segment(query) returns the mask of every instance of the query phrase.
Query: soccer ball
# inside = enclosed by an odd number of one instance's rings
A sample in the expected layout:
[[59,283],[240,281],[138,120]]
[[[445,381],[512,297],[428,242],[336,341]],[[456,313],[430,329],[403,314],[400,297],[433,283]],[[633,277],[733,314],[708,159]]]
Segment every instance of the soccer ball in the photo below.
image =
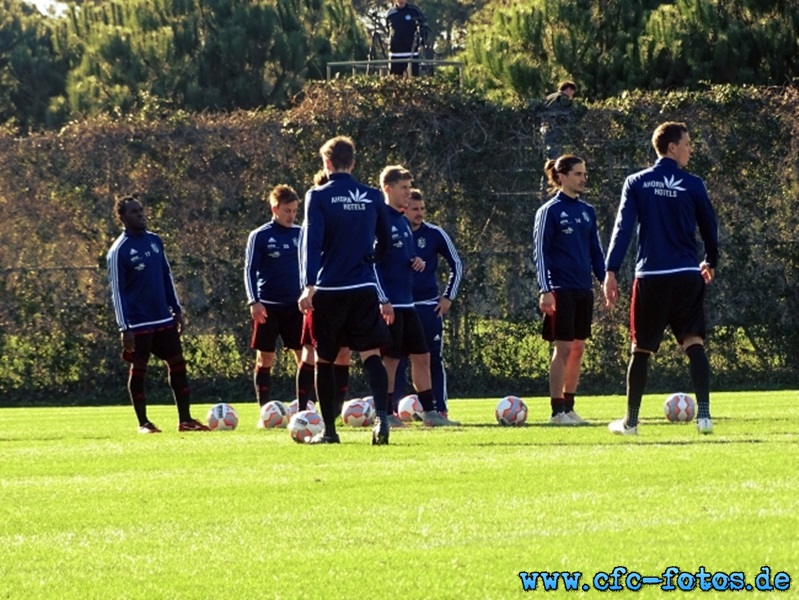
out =
[[527,405],[519,398],[514,396],[506,396],[500,400],[496,407],[495,416],[498,423],[503,426],[521,426],[525,424],[528,413]]
[[352,400],[344,405],[342,412],[342,419],[345,425],[356,427],[367,427],[373,424],[375,415],[374,411],[369,404],[360,400]]
[[[294,399],[288,406],[288,415],[289,419],[295,415],[299,410],[299,403],[298,399]],[[307,410],[315,412],[315,403],[309,399],[307,405]]]
[[288,430],[292,439],[298,443],[307,443],[316,435],[324,430],[324,423],[322,417],[314,411],[308,410],[295,413],[291,418],[288,425]]
[[412,394],[402,398],[398,404],[398,417],[404,422],[421,421],[423,409],[421,404],[417,395]]
[[285,428],[289,419],[287,407],[282,402],[276,401],[270,401],[262,406],[260,410],[260,417],[263,423],[263,428]]
[[235,430],[238,424],[238,414],[232,405],[225,403],[218,403],[209,410],[207,417],[207,421],[208,425],[211,430]]
[[676,393],[669,396],[664,403],[664,412],[668,421],[673,422],[690,422],[696,416],[696,404],[694,399],[689,395],[682,393]]

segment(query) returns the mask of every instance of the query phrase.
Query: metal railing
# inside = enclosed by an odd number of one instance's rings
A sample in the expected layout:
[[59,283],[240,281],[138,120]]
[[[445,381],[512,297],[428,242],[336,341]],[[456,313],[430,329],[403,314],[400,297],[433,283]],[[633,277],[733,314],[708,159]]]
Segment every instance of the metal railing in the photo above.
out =
[[429,72],[438,67],[454,67],[458,69],[460,85],[463,85],[464,65],[461,61],[426,59],[426,58],[413,59],[391,60],[386,59],[376,60],[346,61],[331,62],[327,63],[326,72],[327,81],[333,77],[333,68],[348,69],[352,75],[362,72],[368,75],[373,73],[380,76],[388,75],[391,63],[396,62],[415,64],[419,64],[421,72]]

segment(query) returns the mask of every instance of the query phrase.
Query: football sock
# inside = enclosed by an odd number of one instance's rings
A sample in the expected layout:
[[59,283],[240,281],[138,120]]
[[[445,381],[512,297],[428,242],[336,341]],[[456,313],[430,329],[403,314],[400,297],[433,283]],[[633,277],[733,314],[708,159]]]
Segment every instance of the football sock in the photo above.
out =
[[423,412],[435,411],[435,400],[432,389],[422,391],[416,393],[422,406]]
[[371,391],[374,398],[377,417],[383,420],[387,419],[388,403],[388,379],[386,371],[380,358],[378,355],[371,355],[363,362],[363,366],[368,378]]
[[646,385],[648,370],[648,362],[650,354],[645,352],[633,352],[629,363],[627,375],[627,414],[626,423],[627,427],[635,427],[638,423],[638,416],[643,394]]
[[395,401],[393,392],[389,392],[387,395],[387,409],[396,414],[398,411],[398,401]]
[[296,380],[296,392],[300,411],[307,409],[307,404],[314,389],[314,384],[315,370],[314,366],[302,361],[297,371]]
[[146,410],[146,404],[144,396],[146,369],[138,369],[131,367],[129,374],[128,387],[129,393],[134,410],[140,426],[148,422]]
[[325,425],[325,435],[332,436],[336,434],[335,420],[337,416],[335,410],[335,378],[333,364],[331,363],[317,361],[316,366],[316,389],[318,402]]
[[191,419],[190,408],[190,395],[186,370],[186,362],[182,360],[168,365],[168,372],[169,384],[172,389],[179,416],[179,421],[184,422]]
[[551,398],[551,412],[552,410],[551,416],[553,417],[560,413],[564,412],[564,408],[565,400],[562,398]]
[[348,391],[349,377],[349,365],[336,365],[334,362],[334,371],[336,386],[335,404],[337,408],[337,412],[340,414],[345,399]]
[[710,390],[710,366],[703,344],[694,344],[686,349],[686,353],[689,359],[690,368],[690,372],[697,404],[697,418],[710,418]]
[[564,392],[564,412],[568,413],[574,409],[575,401],[575,393]]
[[256,397],[260,406],[262,406],[268,402],[271,382],[271,367],[256,367],[254,371],[254,382]]

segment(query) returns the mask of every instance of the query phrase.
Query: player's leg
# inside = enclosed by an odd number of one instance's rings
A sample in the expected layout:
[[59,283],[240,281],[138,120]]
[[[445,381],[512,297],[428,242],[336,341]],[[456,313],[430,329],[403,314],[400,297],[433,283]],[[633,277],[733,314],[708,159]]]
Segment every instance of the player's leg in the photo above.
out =
[[190,408],[191,400],[190,391],[187,374],[187,366],[183,354],[180,336],[176,327],[171,327],[167,329],[156,331],[153,338],[152,353],[166,362],[167,367],[169,384],[172,390],[178,413],[178,431],[209,431],[208,427],[192,417]]
[[553,342],[553,351],[550,363],[549,376],[550,401],[551,409],[550,423],[556,425],[576,425],[576,421],[566,414],[566,401],[563,395],[567,369],[575,338],[575,327],[576,295],[574,291],[559,289],[555,291],[556,308],[554,314],[545,316],[542,332],[542,337],[547,340]]
[[683,292],[675,303],[671,326],[672,330],[688,356],[690,373],[697,405],[697,427],[700,433],[712,433],[713,428],[710,412],[710,366],[704,346],[704,340],[706,333],[704,306],[705,282],[701,275],[690,274],[680,278]]
[[313,337],[312,325],[313,313],[309,312],[303,317],[303,326],[301,338],[302,349],[301,356],[301,362],[298,368],[296,376],[296,396],[298,400],[298,410],[306,410],[308,401],[314,393],[315,363],[315,341]]
[[436,402],[436,410],[446,417],[448,410],[447,403],[448,397],[446,385],[446,374],[442,357],[443,337],[443,319],[435,313],[435,304],[418,304],[416,308],[424,331],[426,344],[430,354],[430,370],[432,387]]
[[574,320],[574,332],[575,338],[567,362],[564,377],[563,397],[565,402],[564,408],[565,414],[578,424],[586,424],[585,420],[574,411],[576,396],[580,375],[586,340],[591,336],[591,327],[593,315],[594,294],[589,290],[577,292],[576,297]]
[[280,332],[280,317],[276,309],[269,307],[268,316],[264,323],[253,323],[253,332],[250,347],[256,350],[256,358],[253,373],[253,383],[257,402],[261,407],[270,400],[271,376],[271,371],[275,358],[277,338]]
[[271,372],[276,356],[275,352],[269,352],[260,350],[256,350],[256,357],[253,374],[253,380],[256,399],[260,407],[266,404],[270,400],[271,380]]
[[130,363],[128,382],[128,389],[131,402],[139,424],[139,433],[160,433],[160,429],[148,420],[145,393],[145,385],[146,375],[152,341],[152,332],[135,335],[135,349],[132,353],[124,352],[122,357]]
[[334,361],[334,374],[336,386],[336,390],[335,401],[337,414],[341,414],[341,411],[349,390],[349,376],[351,357],[351,352],[349,347],[342,347]]

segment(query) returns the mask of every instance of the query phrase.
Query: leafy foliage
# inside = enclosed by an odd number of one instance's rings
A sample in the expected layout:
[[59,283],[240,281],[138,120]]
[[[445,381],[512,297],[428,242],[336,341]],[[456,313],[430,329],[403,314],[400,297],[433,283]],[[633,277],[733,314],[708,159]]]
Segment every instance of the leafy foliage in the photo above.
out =
[[[535,106],[509,108],[491,104],[474,92],[426,79],[413,81],[352,79],[312,84],[290,109],[191,115],[178,112],[154,121],[139,113],[115,119],[101,115],[67,125],[60,133],[0,137],[0,220],[7,225],[0,230],[0,393],[29,401],[50,401],[54,390],[125,402],[124,371],[105,281],[105,253],[120,229],[110,214],[114,195],[139,191],[148,209],[153,229],[163,235],[188,317],[186,345],[192,357],[191,375],[199,395],[248,391],[252,357],[248,346],[249,316],[245,310],[242,274],[246,234],[269,217],[262,199],[269,188],[283,182],[305,191],[319,165],[318,146],[339,132],[353,136],[358,147],[356,177],[374,184],[384,164],[401,163],[409,167],[428,200],[429,218],[449,231],[466,265],[462,291],[447,319],[445,349],[452,395],[469,395],[502,390],[545,395],[549,347],[538,336],[537,293],[530,257],[533,214],[545,197],[540,179],[547,150],[540,129],[547,115]],[[799,338],[799,298],[794,283],[799,265],[799,223],[794,206],[799,193],[799,94],[796,89],[717,86],[701,92],[635,92],[577,107],[558,128],[563,150],[586,159],[590,186],[585,196],[597,209],[602,240],[607,244],[624,176],[653,162],[650,134],[657,122],[676,118],[688,122],[696,146],[690,169],[705,178],[719,216],[722,258],[717,280],[709,290],[710,354],[718,388],[773,386],[796,379]],[[622,391],[628,348],[624,298],[619,308],[608,314],[597,307],[594,334],[587,347],[581,389]],[[666,344],[655,362],[650,385],[689,387],[684,358],[673,344]],[[278,392],[291,393],[291,363],[287,360],[275,371]],[[622,290],[629,289],[629,272],[620,275]],[[363,384],[356,369],[353,390]]]

